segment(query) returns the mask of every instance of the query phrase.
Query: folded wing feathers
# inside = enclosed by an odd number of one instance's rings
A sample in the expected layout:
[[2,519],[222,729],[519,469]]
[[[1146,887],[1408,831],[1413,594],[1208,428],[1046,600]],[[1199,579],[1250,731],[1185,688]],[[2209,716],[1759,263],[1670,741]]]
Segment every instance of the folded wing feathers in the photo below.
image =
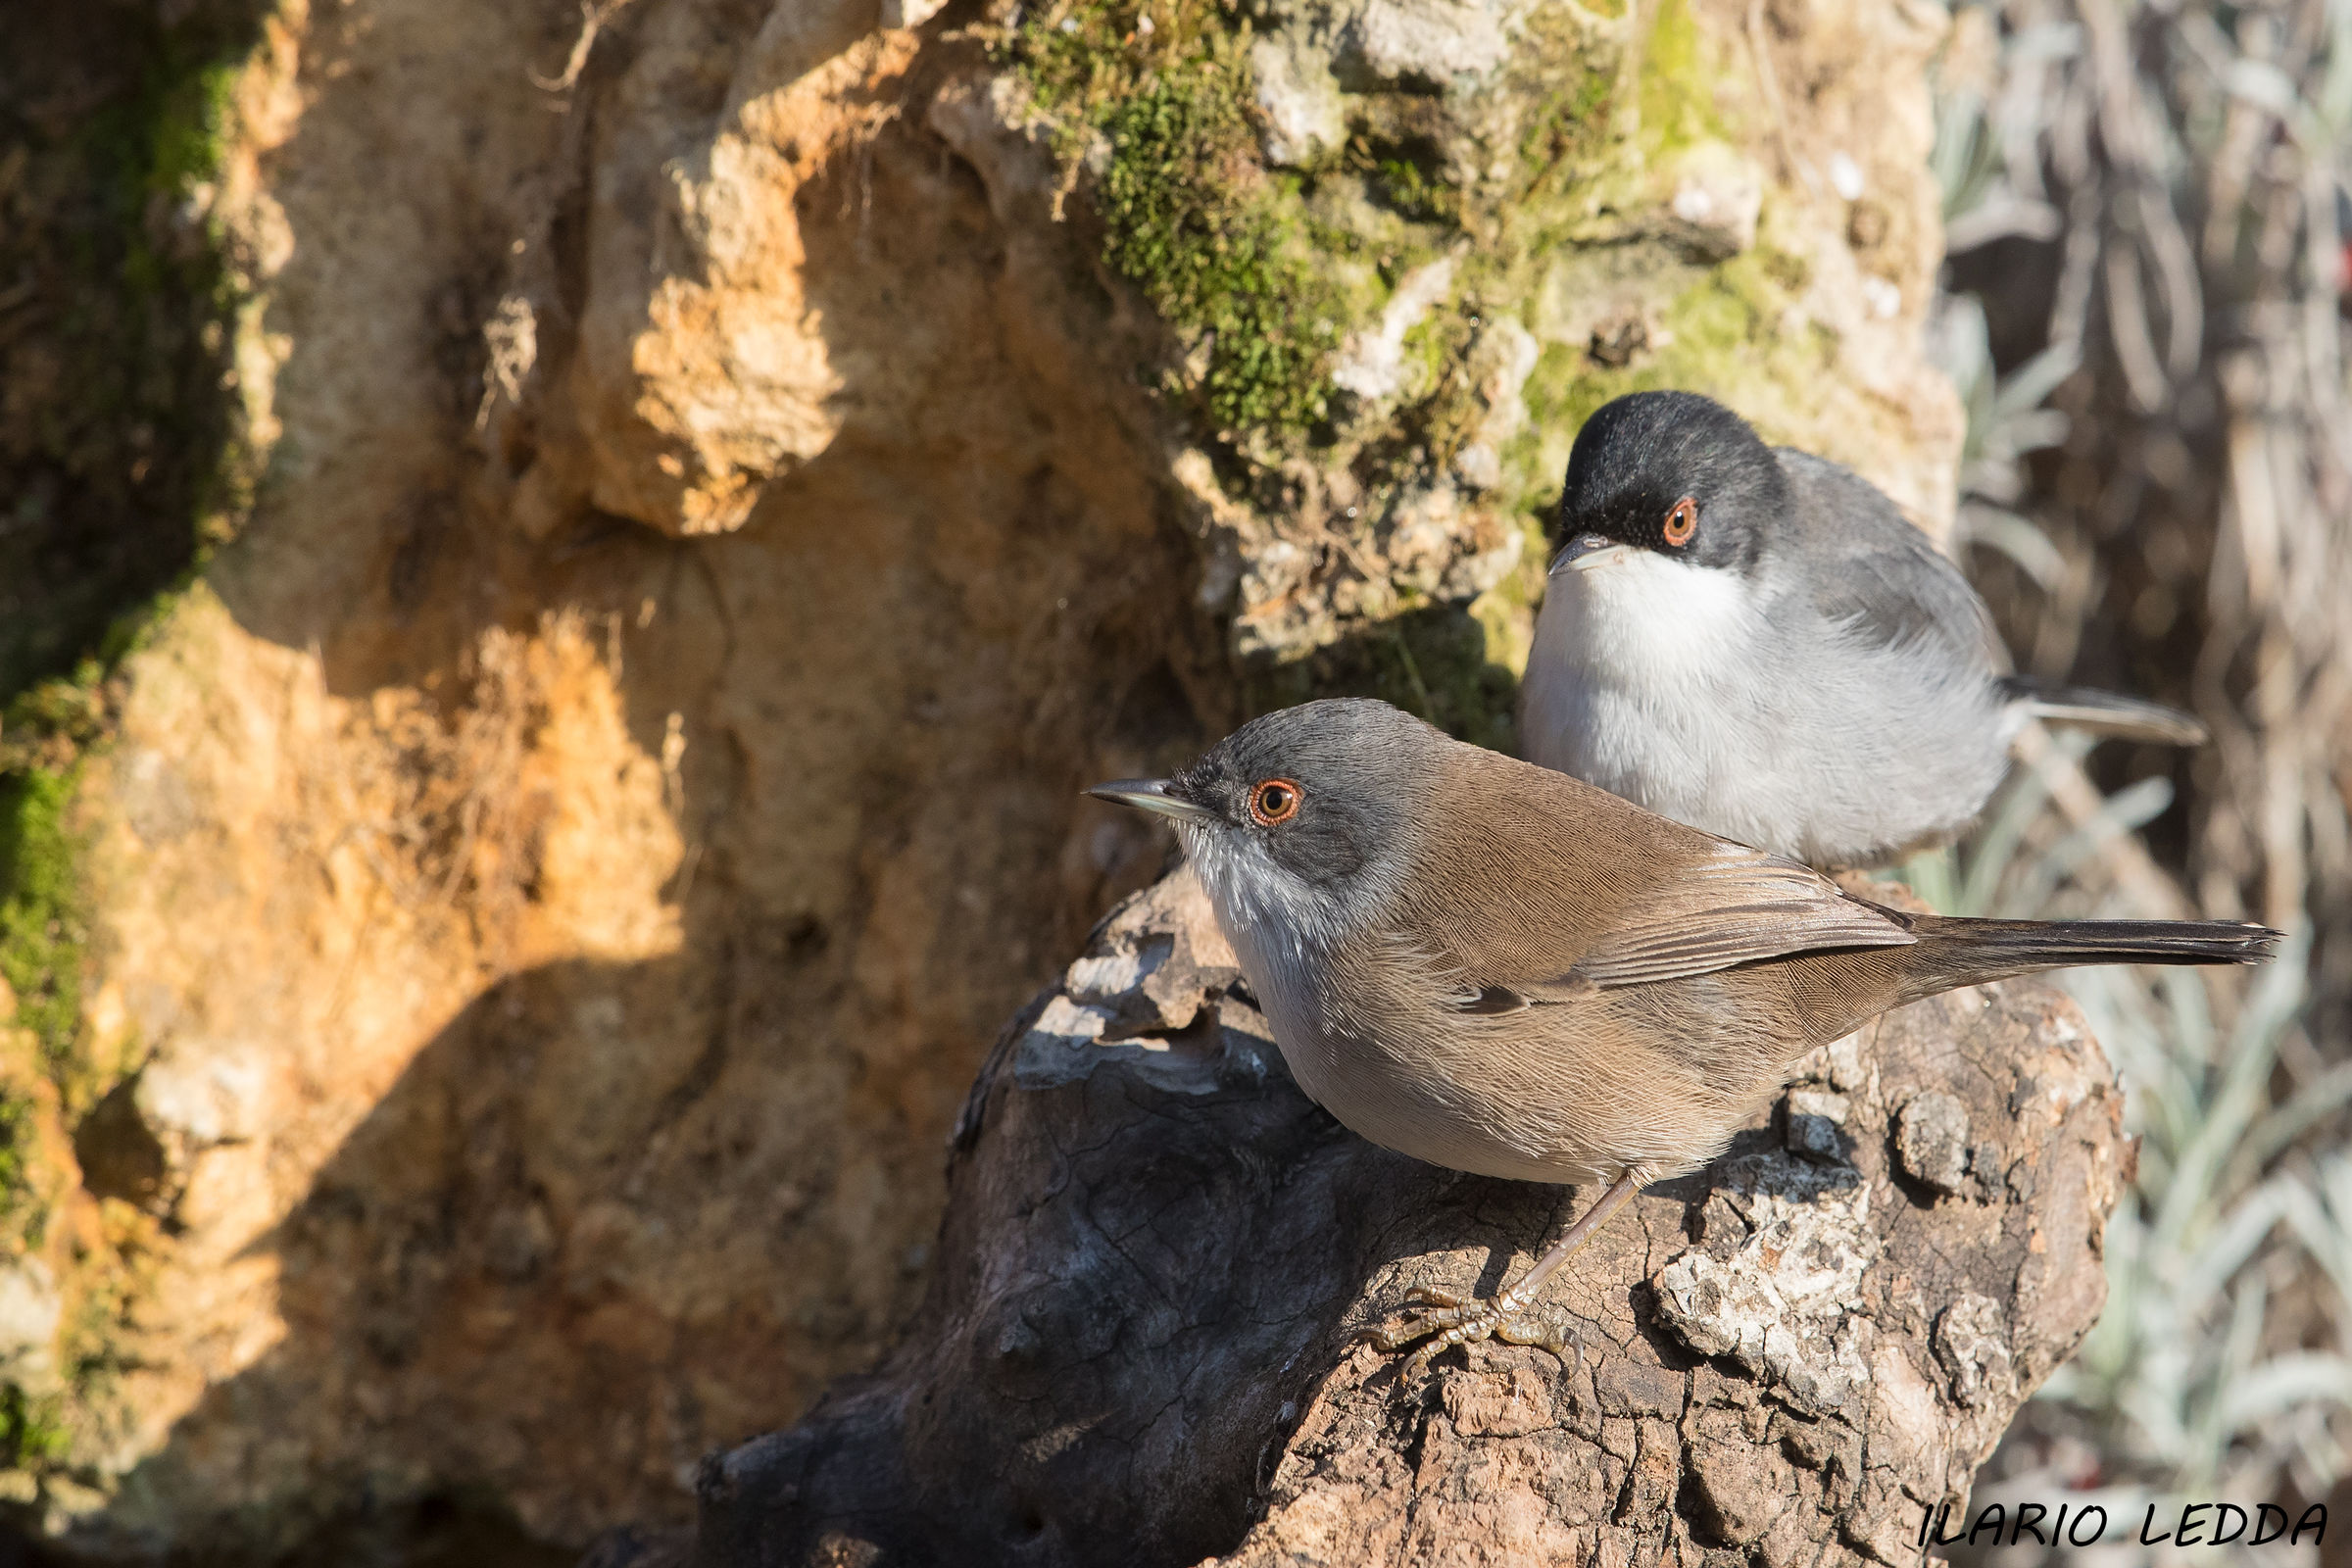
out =
[[1748,962],[1821,949],[1910,945],[1919,938],[1886,912],[1845,896],[1809,868],[1726,843],[1713,862],[1702,866],[1673,890],[1678,896],[1599,940],[1577,965],[1575,972],[1598,987],[1626,986],[1707,973]]

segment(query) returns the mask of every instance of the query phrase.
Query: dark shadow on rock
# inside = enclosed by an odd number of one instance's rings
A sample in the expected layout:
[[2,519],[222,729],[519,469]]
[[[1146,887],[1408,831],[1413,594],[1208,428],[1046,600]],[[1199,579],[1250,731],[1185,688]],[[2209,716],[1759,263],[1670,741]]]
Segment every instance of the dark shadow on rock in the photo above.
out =
[[[276,1258],[285,1336],[246,1370],[208,1389],[163,1447],[124,1478],[121,1502],[68,1541],[78,1552],[186,1562],[479,1564],[569,1560],[548,1542],[586,1539],[620,1498],[678,1498],[701,1454],[799,1406],[841,1359],[870,1359],[906,1276],[905,1259],[828,1222],[823,1202],[871,1130],[847,1117],[814,1120],[792,1140],[762,1139],[760,1124],[790,1097],[776,1083],[816,1071],[777,1013],[804,960],[781,936],[771,948],[707,962],[554,963],[498,983],[439,1033],[318,1171],[306,1200],[246,1253]],[[724,1166],[769,1195],[762,1212],[710,1212],[711,1176]],[[646,1038],[697,1043],[666,1054],[643,1049]],[[309,1463],[270,1463],[271,1446]]]
[[[149,1560],[163,1568],[565,1568],[577,1554],[531,1538],[497,1499],[472,1489],[453,1488],[396,1499],[365,1498],[315,1524],[301,1541],[276,1550],[256,1550],[251,1541],[225,1538],[212,1544],[196,1544],[173,1547]],[[72,1568],[89,1559],[76,1556],[29,1556],[22,1568]],[[0,1568],[18,1567],[0,1547]]]
[[[1047,998],[1013,1018],[974,1087],[954,1142],[952,1203],[930,1288],[898,1351],[873,1375],[840,1384],[801,1427],[752,1442],[704,1465],[698,1563],[802,1562],[858,1541],[900,1562],[1188,1563],[1233,1545],[1251,1522],[1267,1457],[1328,1365],[1370,1267],[1433,1245],[1427,1214],[1474,1207],[1494,1232],[1537,1236],[1558,1200],[1550,1190],[1460,1177],[1378,1149],[1348,1133],[1298,1090],[1231,970],[1200,971],[1182,934],[1152,978],[1202,1010],[1176,1030],[1124,1047],[1056,1038]],[[782,1496],[808,1496],[816,1507],[776,1511]]]
[[0,702],[109,649],[109,627],[185,573],[235,498],[223,492],[249,480],[231,447],[236,392],[223,379],[233,349],[222,258],[202,205],[220,131],[214,74],[242,60],[270,8],[253,0],[199,0],[173,6],[24,5],[9,7],[0,61],[0,379],[9,390],[0,424]]
[[1461,603],[1439,601],[1376,622],[1354,624],[1336,642],[1289,663],[1253,663],[1245,670],[1245,688],[1252,712],[1269,711],[1319,697],[1378,697],[1438,726],[1456,738],[1512,756],[1517,754],[1516,711],[1518,676],[1493,654],[1488,627]]

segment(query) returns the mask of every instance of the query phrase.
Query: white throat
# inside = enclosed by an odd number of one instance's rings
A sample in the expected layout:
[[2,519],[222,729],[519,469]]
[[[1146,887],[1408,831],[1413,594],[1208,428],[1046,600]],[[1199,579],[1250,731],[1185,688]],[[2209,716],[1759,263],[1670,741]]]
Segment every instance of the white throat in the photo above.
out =
[[1310,954],[1319,956],[1337,946],[1350,925],[1352,912],[1346,902],[1314,887],[1280,864],[1260,844],[1238,833],[1187,824],[1180,827],[1186,851],[1231,941],[1277,965],[1307,965]]
[[1736,571],[1675,560],[1647,550],[1616,545],[1568,565],[1550,577],[1532,667],[1556,667],[1545,656],[1545,643],[1609,683],[1629,691],[1686,689],[1690,681],[1718,678],[1725,669],[1748,668],[1766,627],[1753,585]]

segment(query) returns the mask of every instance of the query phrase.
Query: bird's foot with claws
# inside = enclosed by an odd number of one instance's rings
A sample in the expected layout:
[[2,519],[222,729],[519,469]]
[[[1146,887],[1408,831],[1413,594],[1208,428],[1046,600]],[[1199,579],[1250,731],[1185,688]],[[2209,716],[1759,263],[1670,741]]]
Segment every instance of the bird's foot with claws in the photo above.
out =
[[1509,1344],[1544,1348],[1571,1365],[1582,1356],[1566,1314],[1561,1308],[1512,1302],[1508,1295],[1491,1299],[1466,1299],[1442,1291],[1422,1287],[1409,1292],[1405,1300],[1412,1309],[1401,1323],[1361,1330],[1356,1338],[1389,1354],[1420,1341],[1425,1341],[1406,1363],[1400,1380],[1417,1382],[1434,1357],[1453,1346],[1494,1339]]

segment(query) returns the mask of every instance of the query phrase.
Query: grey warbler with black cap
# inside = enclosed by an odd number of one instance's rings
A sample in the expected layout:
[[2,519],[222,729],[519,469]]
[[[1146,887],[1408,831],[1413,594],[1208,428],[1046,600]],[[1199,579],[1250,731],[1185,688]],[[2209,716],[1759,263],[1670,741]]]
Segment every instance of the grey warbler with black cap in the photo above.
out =
[[1440,1166],[1495,1177],[1607,1189],[1524,1277],[1490,1302],[1420,1293],[1412,1321],[1372,1338],[1389,1349],[1434,1335],[1406,1368],[1414,1376],[1443,1348],[1491,1336],[1562,1349],[1560,1325],[1531,1310],[1542,1282],[1642,1184],[1701,1166],[1778,1091],[1796,1058],[1891,1007],[1962,986],[2076,963],[2251,963],[2267,956],[2278,933],[2235,922],[1976,920],[1902,913],[1852,895],[1810,867],[1687,827],[1565,775],[1461,743],[1382,702],[1334,699],[1257,717],[1172,778],[1105,783],[1088,793],[1171,818],[1297,1083],[1346,1126],[1373,1142]]
[[1687,823],[1825,866],[1880,864],[1949,838],[1972,823],[2007,771],[2009,743],[2030,716],[2136,739],[2190,746],[2206,736],[2194,717],[2149,702],[2009,676],[1984,605],[1956,567],[1876,488],[1846,468],[1790,448],[1768,448],[1733,411],[1696,394],[1653,391],[1606,404],[1577,434],[1557,514],[1558,546],[1521,693],[1524,755]]

